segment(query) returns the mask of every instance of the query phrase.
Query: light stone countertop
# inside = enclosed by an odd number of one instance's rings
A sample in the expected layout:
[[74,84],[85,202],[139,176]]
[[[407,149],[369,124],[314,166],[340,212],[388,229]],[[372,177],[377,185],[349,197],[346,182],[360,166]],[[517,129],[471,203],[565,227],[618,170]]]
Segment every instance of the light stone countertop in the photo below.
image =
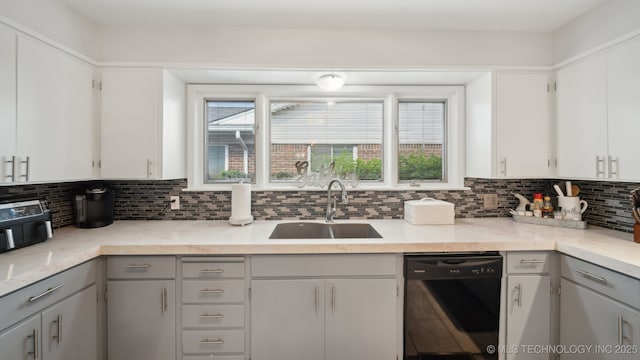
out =
[[43,243],[5,253],[0,255],[0,296],[4,295],[101,255],[217,255],[240,254],[318,254],[341,253],[406,253],[429,252],[556,250],[609,268],[640,279],[640,244],[633,242],[631,234],[591,226],[586,230],[571,229],[516,223],[509,218],[486,218],[482,219],[455,219],[455,225],[412,225],[402,220],[337,220],[336,222],[370,223],[384,238],[380,239],[314,239],[272,240],[268,238],[276,224],[289,221],[256,221],[246,226],[232,226],[226,221],[118,221],[109,226],[96,229],[79,229],[71,226],[55,230],[54,238]]

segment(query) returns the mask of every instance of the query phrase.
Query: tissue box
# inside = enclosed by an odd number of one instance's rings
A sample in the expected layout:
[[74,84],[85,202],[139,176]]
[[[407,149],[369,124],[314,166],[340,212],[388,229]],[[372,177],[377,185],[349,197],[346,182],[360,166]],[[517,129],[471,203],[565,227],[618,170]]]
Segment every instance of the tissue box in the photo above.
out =
[[449,202],[428,198],[418,200],[404,201],[404,217],[406,221],[412,224],[454,224],[454,217],[455,213],[454,208],[454,204]]

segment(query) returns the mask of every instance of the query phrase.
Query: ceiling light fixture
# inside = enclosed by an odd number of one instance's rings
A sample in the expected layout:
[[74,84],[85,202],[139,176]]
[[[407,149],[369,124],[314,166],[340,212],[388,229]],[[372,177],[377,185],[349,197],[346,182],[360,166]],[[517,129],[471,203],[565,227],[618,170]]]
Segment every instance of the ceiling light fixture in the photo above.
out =
[[325,74],[316,79],[316,83],[319,88],[326,91],[334,91],[340,89],[344,85],[346,80],[343,76],[335,74]]

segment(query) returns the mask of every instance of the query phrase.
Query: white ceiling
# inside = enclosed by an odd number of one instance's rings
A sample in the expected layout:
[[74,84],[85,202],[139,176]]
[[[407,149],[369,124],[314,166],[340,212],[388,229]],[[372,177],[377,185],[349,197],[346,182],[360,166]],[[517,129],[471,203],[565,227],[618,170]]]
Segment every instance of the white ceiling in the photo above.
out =
[[102,25],[203,25],[221,27],[329,28],[464,31],[520,31],[543,32],[553,31],[593,8],[610,0],[58,0],[66,3],[96,23]]

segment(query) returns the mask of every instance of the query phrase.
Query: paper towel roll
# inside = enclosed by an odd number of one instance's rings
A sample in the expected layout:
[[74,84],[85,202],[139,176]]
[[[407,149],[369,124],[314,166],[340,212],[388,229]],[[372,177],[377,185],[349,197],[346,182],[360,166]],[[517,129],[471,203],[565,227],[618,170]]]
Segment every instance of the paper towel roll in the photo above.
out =
[[251,184],[241,184],[232,184],[232,204],[231,215],[229,222],[233,225],[245,225],[250,223],[254,220],[251,214]]

